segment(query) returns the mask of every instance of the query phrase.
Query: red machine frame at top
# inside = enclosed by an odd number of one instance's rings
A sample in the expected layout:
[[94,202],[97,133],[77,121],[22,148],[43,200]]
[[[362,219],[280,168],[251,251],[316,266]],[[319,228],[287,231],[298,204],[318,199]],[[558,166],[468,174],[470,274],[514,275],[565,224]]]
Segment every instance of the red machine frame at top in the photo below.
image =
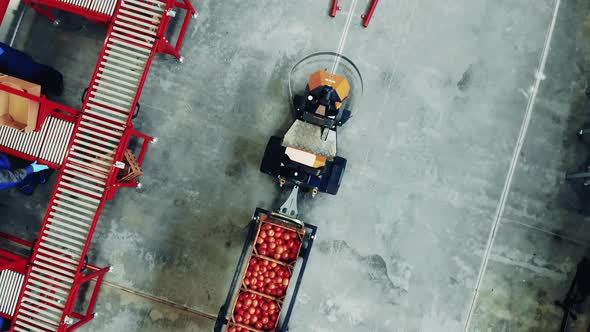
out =
[[[172,43],[166,35],[171,18],[176,16],[176,12],[172,10],[168,11],[166,16],[162,20],[157,36],[160,40],[157,52],[173,55],[181,62],[184,60],[180,53],[191,18],[196,18],[198,14],[189,0],[165,0],[168,6],[182,9],[186,11],[176,42]],[[52,9],[57,9],[73,13],[84,17],[97,23],[100,23],[109,26],[112,22],[112,16],[58,0],[24,0],[24,2],[40,14],[47,17],[51,21],[55,23],[56,19],[52,12]],[[106,1],[104,0],[93,0],[96,1]]]

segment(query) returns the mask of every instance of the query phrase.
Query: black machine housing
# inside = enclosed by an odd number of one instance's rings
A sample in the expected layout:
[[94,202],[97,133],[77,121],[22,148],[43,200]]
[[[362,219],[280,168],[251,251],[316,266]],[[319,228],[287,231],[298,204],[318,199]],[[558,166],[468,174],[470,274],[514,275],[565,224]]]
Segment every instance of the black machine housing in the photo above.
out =
[[291,160],[285,152],[286,148],[282,145],[283,139],[277,136],[272,136],[267,145],[260,168],[261,172],[286,180],[284,184],[297,185],[304,191],[312,191],[316,189],[320,192],[336,195],[339,190],[344,172],[346,168],[347,160],[338,156],[326,162],[325,166],[318,168],[314,168]]
[[[322,86],[318,87],[313,90],[309,90],[308,84],[303,95],[294,95],[293,101],[296,117],[306,122],[314,124],[323,128],[336,129],[337,126],[341,126],[349,120],[351,116],[351,111],[342,107],[338,108],[336,105],[337,102],[343,103],[333,87],[327,86]],[[326,110],[325,115],[316,114],[316,111],[319,106],[324,106]]]

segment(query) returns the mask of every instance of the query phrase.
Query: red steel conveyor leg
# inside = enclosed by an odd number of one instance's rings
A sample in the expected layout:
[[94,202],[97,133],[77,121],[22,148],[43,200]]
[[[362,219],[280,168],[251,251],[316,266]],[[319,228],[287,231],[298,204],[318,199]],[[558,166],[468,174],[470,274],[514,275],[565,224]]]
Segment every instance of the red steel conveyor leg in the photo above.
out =
[[56,18],[53,16],[51,8],[47,8],[43,9],[40,5],[34,3],[29,0],[25,0],[24,2],[32,8],[38,13],[42,15],[47,17],[51,22],[55,22]]
[[3,20],[9,5],[10,1],[0,1],[0,24]]
[[338,4],[339,0],[332,0],[332,6],[330,14],[331,17],[335,17],[338,10],[339,11],[341,9]]
[[374,13],[379,0],[372,0],[370,7],[367,13],[361,16],[363,20],[363,24],[362,22],[363,27],[368,27]]

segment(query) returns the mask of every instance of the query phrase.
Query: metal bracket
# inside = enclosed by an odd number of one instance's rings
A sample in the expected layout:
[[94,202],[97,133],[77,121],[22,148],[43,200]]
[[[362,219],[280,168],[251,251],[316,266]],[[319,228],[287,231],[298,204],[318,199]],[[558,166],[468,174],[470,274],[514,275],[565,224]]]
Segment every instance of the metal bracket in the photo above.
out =
[[74,319],[73,318],[66,315],[64,318],[63,324],[68,325],[72,325],[74,323]]
[[297,217],[298,213],[297,202],[299,190],[299,186],[295,185],[292,190],[288,198],[287,199],[280,208],[280,213],[290,217]]
[[323,141],[327,141],[330,130],[330,128],[322,128],[321,131],[321,138]]

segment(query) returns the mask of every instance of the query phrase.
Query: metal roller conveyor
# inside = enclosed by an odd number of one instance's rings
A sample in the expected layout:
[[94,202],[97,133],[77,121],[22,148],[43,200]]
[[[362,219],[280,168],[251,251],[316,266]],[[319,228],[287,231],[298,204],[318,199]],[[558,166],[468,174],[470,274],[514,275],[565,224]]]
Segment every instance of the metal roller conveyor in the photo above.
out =
[[[83,14],[83,12],[88,10],[99,13],[107,15],[112,15],[115,9],[118,0],[56,0],[68,5],[72,8],[62,8],[78,14]],[[49,1],[42,1],[42,0],[38,3],[50,6]]]
[[22,287],[24,276],[23,274],[15,272],[11,270],[5,270],[0,272],[0,312],[5,314],[12,315],[14,312],[17,302],[19,293]]
[[[29,263],[30,270],[16,292],[17,299],[14,304],[11,331],[65,332],[92,319],[92,314],[74,316],[73,312],[76,293],[71,291],[92,279],[84,280],[82,267],[104,201],[112,199],[113,184],[117,184],[118,163],[132,136],[143,139],[144,145],[138,158],[141,164],[146,147],[152,138],[135,131],[131,122],[131,115],[135,114],[137,100],[154,54],[161,52],[173,54],[179,59],[178,49],[159,50],[155,47],[166,41],[160,33],[165,33],[169,20],[163,20],[166,11],[178,5],[177,1],[109,0],[62,0],[57,2],[71,7],[59,6],[52,0],[54,7],[75,12],[92,20],[108,23],[110,28],[83,106],[74,123],[49,117],[40,131],[25,137],[16,132],[0,128],[0,145],[26,153],[34,159],[39,156],[60,165],[61,171]],[[93,267],[98,288],[107,270]],[[5,294],[2,290],[2,274],[0,274],[0,305]],[[196,12],[186,0],[188,16]],[[91,12],[113,15],[106,19]],[[51,18],[51,13],[41,13]],[[186,19],[182,29],[186,30]],[[42,6],[46,1],[39,0]],[[91,302],[95,301],[96,291]]]
[[4,126],[0,126],[0,145],[8,149],[16,151],[32,160],[38,159],[59,165],[62,163],[74,128],[74,123],[63,120],[55,117],[49,116],[45,121],[40,131],[37,132],[23,133],[16,129]]

